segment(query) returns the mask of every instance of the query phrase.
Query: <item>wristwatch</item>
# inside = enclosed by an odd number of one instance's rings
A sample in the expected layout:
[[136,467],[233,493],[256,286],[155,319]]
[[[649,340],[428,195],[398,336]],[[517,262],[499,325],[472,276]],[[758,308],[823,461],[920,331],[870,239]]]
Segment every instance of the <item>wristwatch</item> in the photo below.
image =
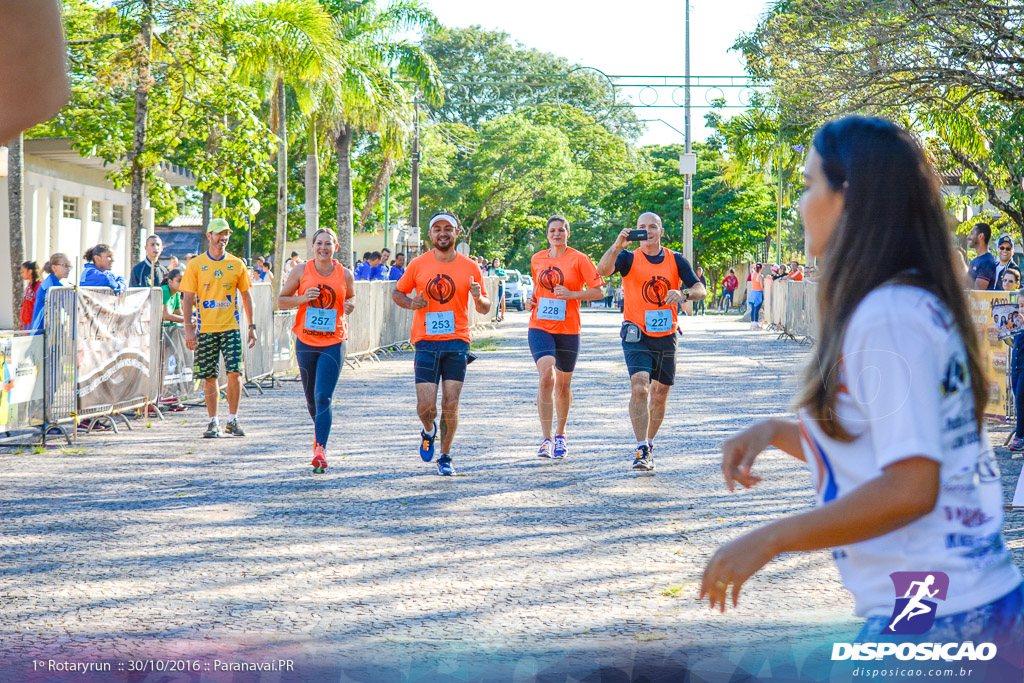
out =
[[684,297],[684,301],[689,301],[689,293],[687,288],[682,288],[680,291],[681,293]]
[[248,329],[256,329],[256,327],[257,327],[255,323],[250,323],[248,327],[250,328]]

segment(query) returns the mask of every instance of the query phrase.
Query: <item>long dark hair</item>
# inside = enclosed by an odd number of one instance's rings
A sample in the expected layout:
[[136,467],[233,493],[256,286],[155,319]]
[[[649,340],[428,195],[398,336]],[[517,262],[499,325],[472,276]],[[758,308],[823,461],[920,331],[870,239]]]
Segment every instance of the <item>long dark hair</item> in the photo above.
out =
[[21,264],[21,266],[30,272],[30,283],[33,288],[40,281],[39,270],[36,261],[26,261]]
[[160,283],[160,286],[168,285],[170,281],[174,279],[182,276],[182,271],[176,268],[170,270],[163,279]]
[[824,124],[813,138],[814,149],[821,158],[823,171],[832,190],[844,192],[843,213],[827,247],[818,287],[818,352],[805,371],[804,387],[797,404],[808,410],[828,436],[848,442],[854,439],[834,417],[840,379],[838,375],[843,339],[850,320],[859,303],[872,291],[888,281],[917,286],[935,295],[949,311],[966,350],[977,425],[981,429],[987,394],[978,341],[969,316],[963,281],[950,269],[955,255],[937,178],[920,147],[908,133],[885,119],[851,116]]

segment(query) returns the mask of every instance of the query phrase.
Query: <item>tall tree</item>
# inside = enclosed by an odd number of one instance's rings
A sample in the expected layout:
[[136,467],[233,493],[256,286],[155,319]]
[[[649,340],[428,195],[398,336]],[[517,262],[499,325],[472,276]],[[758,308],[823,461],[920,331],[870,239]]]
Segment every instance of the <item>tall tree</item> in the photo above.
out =
[[239,30],[245,37],[245,48],[237,56],[239,72],[243,77],[264,76],[272,84],[271,127],[277,134],[277,214],[273,269],[276,282],[281,282],[287,233],[288,193],[287,188],[288,166],[288,133],[286,119],[287,87],[306,92],[322,80],[333,82],[338,72],[337,55],[339,48],[331,18],[316,0],[269,0],[241,8]]

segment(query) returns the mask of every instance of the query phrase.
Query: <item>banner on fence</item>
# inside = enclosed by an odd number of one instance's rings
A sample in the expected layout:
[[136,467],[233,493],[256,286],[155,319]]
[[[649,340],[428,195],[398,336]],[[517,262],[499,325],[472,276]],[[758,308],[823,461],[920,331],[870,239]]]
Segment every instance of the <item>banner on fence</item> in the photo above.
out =
[[78,378],[79,411],[84,412],[91,408],[117,404],[147,396],[150,388],[151,372],[156,369],[150,367],[152,309],[150,289],[133,290],[122,294],[80,287],[77,292]]
[[1015,302],[1015,294],[1003,291],[988,291],[968,290],[970,315],[978,336],[986,382],[989,390],[988,401],[985,415],[996,419],[1005,420],[1008,414],[1007,371],[1008,346],[1001,338],[999,313],[1013,296]]
[[43,420],[43,337],[39,335],[15,335],[0,337],[0,431],[12,431],[29,428],[41,424]]

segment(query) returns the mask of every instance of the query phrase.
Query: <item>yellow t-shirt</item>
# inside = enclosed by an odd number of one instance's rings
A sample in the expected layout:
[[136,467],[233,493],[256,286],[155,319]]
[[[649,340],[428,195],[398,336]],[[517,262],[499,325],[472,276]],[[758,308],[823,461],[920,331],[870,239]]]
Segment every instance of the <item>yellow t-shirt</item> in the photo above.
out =
[[215,260],[209,256],[209,252],[205,252],[190,261],[186,267],[180,286],[181,292],[190,292],[196,294],[197,332],[202,333],[222,332],[237,329],[239,325],[238,293],[247,291],[251,286],[248,270],[241,259],[226,253],[220,260]]

